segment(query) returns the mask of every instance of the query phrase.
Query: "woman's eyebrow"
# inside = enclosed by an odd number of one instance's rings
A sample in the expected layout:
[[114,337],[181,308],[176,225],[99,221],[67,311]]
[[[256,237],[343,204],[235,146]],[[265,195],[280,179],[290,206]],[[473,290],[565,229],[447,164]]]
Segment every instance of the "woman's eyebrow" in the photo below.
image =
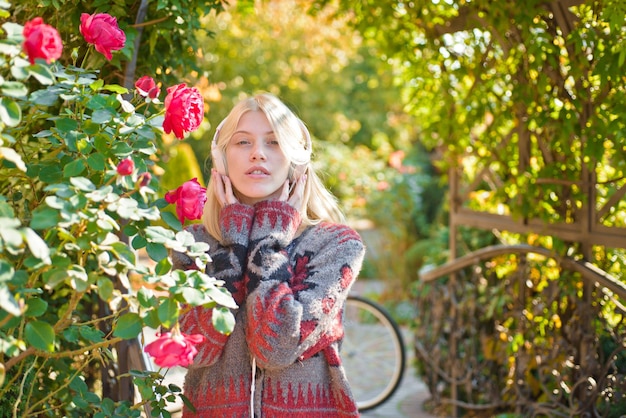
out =
[[[249,135],[253,135],[252,132],[251,132],[244,130],[238,130],[233,133],[233,136],[239,134]],[[264,133],[261,135],[264,137],[272,136],[275,136],[275,132],[273,131],[268,131]]]

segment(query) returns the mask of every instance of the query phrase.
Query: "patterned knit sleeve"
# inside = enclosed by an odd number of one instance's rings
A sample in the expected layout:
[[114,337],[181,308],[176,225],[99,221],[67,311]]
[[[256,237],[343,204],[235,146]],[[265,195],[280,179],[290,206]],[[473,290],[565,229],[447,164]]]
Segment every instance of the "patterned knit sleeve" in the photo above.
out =
[[247,299],[246,336],[250,350],[256,359],[259,366],[268,369],[282,368],[315,355],[343,337],[342,312],[348,292],[361,267],[365,249],[359,235],[346,225],[328,224],[317,225],[299,241],[294,251],[287,252],[286,247],[293,239],[299,223],[299,213],[285,203],[273,201],[257,206],[251,237],[247,274],[251,282],[257,281]]
[[[244,300],[243,271],[254,210],[251,206],[236,204],[225,206],[220,214],[220,223],[224,245],[220,244],[214,239],[204,232],[205,236],[194,234],[197,239],[202,239],[210,243],[209,254],[212,260],[207,266],[207,274],[225,282],[225,286],[239,305]],[[212,324],[212,310],[201,307],[194,307],[180,317],[180,323],[181,331],[186,334],[201,334],[206,337],[205,341],[197,346],[198,352],[190,368],[207,366],[215,363],[220,356],[228,337],[216,331]]]

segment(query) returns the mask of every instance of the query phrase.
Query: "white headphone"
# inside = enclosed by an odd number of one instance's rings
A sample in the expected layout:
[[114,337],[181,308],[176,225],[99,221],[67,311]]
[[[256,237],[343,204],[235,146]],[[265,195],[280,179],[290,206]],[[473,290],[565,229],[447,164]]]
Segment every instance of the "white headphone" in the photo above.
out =
[[[214,168],[221,174],[226,175],[227,171],[225,156],[223,153],[218,150],[217,141],[219,134],[226,120],[225,118],[217,127],[212,140],[211,147],[211,151]],[[300,177],[304,172],[306,170],[307,164],[296,165],[292,163],[289,173],[289,178],[292,179]],[[305,149],[311,151],[311,138],[307,128],[301,119],[297,118],[298,121],[305,139]]]

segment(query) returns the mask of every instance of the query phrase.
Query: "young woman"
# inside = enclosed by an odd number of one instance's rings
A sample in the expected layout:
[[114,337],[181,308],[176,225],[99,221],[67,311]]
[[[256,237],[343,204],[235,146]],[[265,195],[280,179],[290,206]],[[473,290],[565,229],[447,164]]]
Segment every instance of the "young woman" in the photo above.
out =
[[[206,338],[186,375],[184,391],[197,411],[184,410],[184,417],[354,417],[359,415],[341,364],[339,349],[343,335],[342,313],[347,295],[361,267],[365,249],[359,235],[346,225],[333,197],[324,187],[311,166],[311,140],[306,127],[286,105],[270,94],[259,94],[239,102],[218,128],[212,143],[213,170],[209,184],[202,225],[196,224],[190,228],[196,239],[209,243],[211,259],[207,273],[223,281],[240,306],[235,313],[236,325],[229,336],[219,334],[212,326],[210,309],[195,308],[181,318],[181,331],[188,334],[202,333]],[[193,268],[192,261],[176,253],[173,261],[176,268]]]

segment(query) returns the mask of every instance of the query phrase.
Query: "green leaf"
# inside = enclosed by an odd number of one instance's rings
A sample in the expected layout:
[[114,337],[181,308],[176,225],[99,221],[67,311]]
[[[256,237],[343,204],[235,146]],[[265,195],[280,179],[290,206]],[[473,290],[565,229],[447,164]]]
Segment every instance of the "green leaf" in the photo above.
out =
[[99,79],[94,82],[90,84],[90,88],[94,91],[97,91],[101,89],[104,84],[104,80],[100,79]]
[[127,313],[120,317],[116,324],[113,334],[114,336],[123,338],[124,339],[131,339],[137,337],[141,331],[143,326],[142,321],[139,315],[135,313]]
[[174,300],[170,299],[164,299],[159,306],[157,310],[159,319],[163,326],[168,327],[172,326],[176,321],[178,317],[178,304]]
[[89,109],[95,110],[104,108],[108,105],[107,104],[106,98],[100,95],[95,95],[97,96],[92,96],[90,100],[87,102],[86,107]]
[[33,321],[26,324],[25,331],[25,337],[27,342],[35,348],[44,351],[52,352],[54,349],[55,334],[53,328],[49,323],[42,321]]
[[78,123],[76,120],[68,118],[60,118],[55,121],[55,124],[57,128],[60,132],[67,133],[71,131],[76,130],[78,127]]
[[21,247],[23,243],[23,237],[19,230],[15,229],[15,225],[8,224],[8,222],[0,226],[0,237],[4,242],[5,248],[14,249],[22,248]]
[[98,343],[104,340],[104,333],[100,330],[96,328],[88,326],[82,326],[78,329],[81,336],[91,342]]
[[10,127],[14,127],[18,126],[21,121],[22,116],[21,109],[18,104],[11,99],[3,97],[0,100],[0,120],[6,125]]
[[70,183],[78,189],[82,191],[89,192],[96,190],[96,186],[92,183],[90,179],[83,177],[74,177],[70,179]]
[[105,85],[101,88],[115,93],[124,94],[128,93],[128,89],[119,85],[109,84],[111,85]]
[[37,81],[43,85],[51,85],[54,83],[55,79],[53,74],[48,66],[36,63],[36,64],[29,66],[28,69],[29,74],[33,76]]
[[6,81],[1,84],[0,90],[4,96],[17,98],[25,98],[28,94],[28,90],[26,86],[22,83],[17,81]]
[[41,260],[47,264],[51,264],[50,255],[50,250],[47,244],[39,235],[29,228],[24,228],[24,236],[26,240],[28,246],[32,254],[37,258]]
[[32,213],[33,216],[30,225],[30,227],[36,230],[41,230],[45,229],[50,228],[56,225],[59,219],[57,210],[43,206],[38,206]]
[[146,250],[149,257],[153,260],[158,262],[162,260],[168,256],[168,250],[163,244],[159,243],[152,242],[148,242],[146,246]]
[[22,313],[19,305],[10,291],[8,287],[5,283],[0,282],[0,307],[7,312],[12,315],[16,317],[21,316]]
[[0,147],[0,158],[4,159],[11,162],[21,171],[25,172],[27,171],[26,166],[23,161],[21,155],[11,148],[4,147]]
[[106,108],[104,109],[100,109],[95,111],[92,115],[92,122],[98,124],[104,124],[112,120],[113,116],[111,112],[107,109]]
[[157,243],[165,243],[175,238],[175,233],[172,231],[162,227],[156,226],[150,226],[145,229],[146,238],[150,241]]
[[8,204],[4,200],[0,199],[0,218],[15,218],[15,214],[13,208]]
[[108,302],[112,300],[114,291],[114,286],[112,280],[107,277],[100,277],[97,281],[98,290],[98,294],[102,300]]
[[38,317],[43,315],[46,311],[48,306],[48,302],[38,297],[27,299],[26,303],[27,309],[25,315],[31,317]]
[[137,299],[140,305],[144,308],[150,308],[156,305],[157,300],[152,291],[143,287],[141,287],[137,293]]
[[30,99],[34,104],[42,106],[53,106],[58,100],[60,91],[40,90],[34,92],[30,95]]
[[47,183],[52,184],[60,182],[63,178],[61,169],[59,165],[49,165],[43,167],[39,173],[39,177],[43,182]]
[[132,154],[133,150],[129,145],[124,142],[120,141],[116,141],[116,142],[112,144],[111,149],[114,155],[122,157],[124,157]]
[[190,287],[185,286],[181,290],[182,295],[186,302],[194,306],[198,306],[204,304],[206,299],[203,292],[197,289]]
[[63,172],[65,178],[74,177],[80,175],[85,169],[85,163],[83,159],[78,159],[69,163],[64,167]]
[[62,283],[69,277],[64,268],[54,268],[54,269],[44,272],[42,276],[44,280],[45,287],[49,289],[53,289],[61,283]]
[[210,298],[218,304],[230,308],[237,308],[237,305],[232,296],[225,288],[212,286],[206,289],[206,292]]
[[136,256],[132,249],[125,244],[120,242],[112,243],[112,248],[117,255],[123,258],[133,265],[136,263]]
[[164,275],[168,273],[171,270],[172,266],[171,262],[170,262],[168,257],[165,257],[156,264],[155,269],[155,273],[158,275]]
[[221,308],[214,308],[212,314],[212,322],[215,329],[219,332],[226,335],[230,334],[234,328],[235,322],[235,317],[229,309],[220,307]]
[[168,226],[177,231],[183,230],[182,229],[182,225],[178,218],[177,219],[176,215],[171,212],[167,211],[161,211],[161,216],[163,220]]
[[144,324],[154,329],[156,329],[161,325],[160,320],[159,320],[157,311],[154,309],[148,310],[144,317]]
[[147,240],[143,236],[139,235],[135,235],[131,242],[132,248],[136,250],[143,248],[148,244]]

